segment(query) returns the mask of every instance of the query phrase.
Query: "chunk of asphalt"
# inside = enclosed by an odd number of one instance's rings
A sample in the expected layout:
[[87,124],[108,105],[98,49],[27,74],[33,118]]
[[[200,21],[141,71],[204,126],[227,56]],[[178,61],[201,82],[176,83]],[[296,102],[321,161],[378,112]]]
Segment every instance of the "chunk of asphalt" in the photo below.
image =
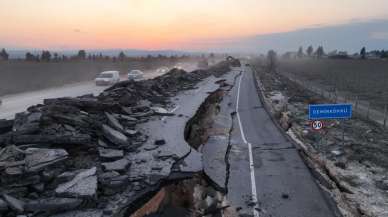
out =
[[122,133],[112,128],[107,125],[103,124],[105,125],[102,126],[103,134],[108,140],[117,145],[122,146],[127,146],[128,144],[128,138]]
[[125,158],[111,162],[104,163],[100,164],[103,166],[104,170],[109,171],[125,171],[129,165],[131,163],[126,159]]
[[24,211],[24,209],[25,203],[22,201],[9,195],[4,193],[3,195],[2,193],[3,198],[7,203],[10,208],[15,211],[19,213],[25,212]]
[[102,217],[103,215],[103,211],[101,210],[87,210],[83,211],[72,211],[58,214],[50,216],[53,217]]
[[100,157],[106,159],[118,159],[123,157],[124,155],[124,154],[123,150],[112,149],[100,148],[102,147],[98,148],[99,154]]
[[54,197],[52,198],[47,198],[36,200],[31,201],[26,203],[25,206],[25,210],[31,212],[36,212],[40,211],[57,213],[57,212],[74,210],[82,204],[83,200],[79,198],[62,198]]
[[151,107],[151,108],[154,112],[156,115],[165,116],[172,116],[175,114],[173,113],[172,113],[161,107]]
[[155,140],[154,144],[159,146],[162,145],[166,144],[166,141],[163,139],[159,139]]
[[25,150],[27,154],[25,159],[25,163],[26,171],[29,172],[35,172],[43,169],[46,167],[56,163],[65,159],[68,157],[68,153],[63,149],[55,149],[35,148],[29,148]]
[[59,196],[63,196],[81,198],[83,197],[88,198],[94,198],[96,195],[97,188],[97,184],[96,167],[92,168],[79,173],[70,181],[59,185],[55,190],[56,194]]
[[105,113],[105,114],[108,120],[109,125],[117,130],[122,131],[124,130],[124,128],[116,118],[112,115],[106,112]]
[[5,211],[9,210],[8,209],[8,205],[7,202],[2,199],[0,199],[0,212]]

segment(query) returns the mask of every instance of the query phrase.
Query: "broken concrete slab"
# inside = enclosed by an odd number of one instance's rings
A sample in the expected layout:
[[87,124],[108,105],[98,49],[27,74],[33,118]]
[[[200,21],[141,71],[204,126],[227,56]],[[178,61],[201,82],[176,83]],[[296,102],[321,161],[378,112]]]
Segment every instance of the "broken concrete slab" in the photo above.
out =
[[55,190],[56,194],[64,196],[74,197],[78,198],[82,197],[93,198],[96,196],[97,186],[97,184],[96,167],[83,171],[78,174],[70,181],[59,185]]
[[31,172],[35,172],[43,169],[48,166],[52,165],[56,163],[64,160],[68,157],[68,153],[63,149],[55,149],[33,148],[29,148],[25,150],[27,154],[26,153],[25,163],[26,171]]
[[110,141],[115,144],[119,146],[128,146],[129,144],[128,139],[125,135],[120,132],[116,130],[115,130],[107,125],[104,124],[102,127],[103,135]]

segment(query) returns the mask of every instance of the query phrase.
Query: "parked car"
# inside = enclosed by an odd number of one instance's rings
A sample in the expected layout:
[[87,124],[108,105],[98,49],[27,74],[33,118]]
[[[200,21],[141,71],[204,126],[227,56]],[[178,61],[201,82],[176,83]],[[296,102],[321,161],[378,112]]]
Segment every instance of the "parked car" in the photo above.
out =
[[120,79],[119,72],[117,71],[103,71],[105,72],[101,72],[95,80],[96,84],[96,85],[100,86],[107,85],[112,85],[120,81]]
[[139,80],[143,79],[143,77],[144,73],[140,70],[131,70],[128,74],[128,80]]

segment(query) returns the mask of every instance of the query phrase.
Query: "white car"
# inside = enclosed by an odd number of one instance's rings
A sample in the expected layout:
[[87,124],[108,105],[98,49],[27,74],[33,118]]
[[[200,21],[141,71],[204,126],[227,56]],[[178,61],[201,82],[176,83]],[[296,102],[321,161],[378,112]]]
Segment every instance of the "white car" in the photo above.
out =
[[178,63],[172,68],[175,68],[181,70],[183,69],[183,64],[182,63]]
[[96,84],[96,85],[100,86],[107,85],[112,85],[120,81],[120,79],[119,72],[117,71],[103,71],[105,72],[101,72],[95,80]]
[[128,74],[128,80],[134,80],[134,81],[138,80],[142,80],[143,78],[144,73],[140,70],[131,70]]
[[164,74],[168,72],[169,70],[169,68],[167,67],[161,67],[159,68],[155,71],[159,74]]

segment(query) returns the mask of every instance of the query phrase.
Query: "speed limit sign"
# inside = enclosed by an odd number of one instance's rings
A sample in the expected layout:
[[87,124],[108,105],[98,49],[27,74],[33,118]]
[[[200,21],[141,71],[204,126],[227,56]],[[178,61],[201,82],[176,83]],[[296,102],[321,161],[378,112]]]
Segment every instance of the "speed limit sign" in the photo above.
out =
[[319,120],[314,120],[316,121],[312,121],[311,125],[313,130],[314,130],[318,131],[322,129],[324,125],[323,126],[323,122]]

